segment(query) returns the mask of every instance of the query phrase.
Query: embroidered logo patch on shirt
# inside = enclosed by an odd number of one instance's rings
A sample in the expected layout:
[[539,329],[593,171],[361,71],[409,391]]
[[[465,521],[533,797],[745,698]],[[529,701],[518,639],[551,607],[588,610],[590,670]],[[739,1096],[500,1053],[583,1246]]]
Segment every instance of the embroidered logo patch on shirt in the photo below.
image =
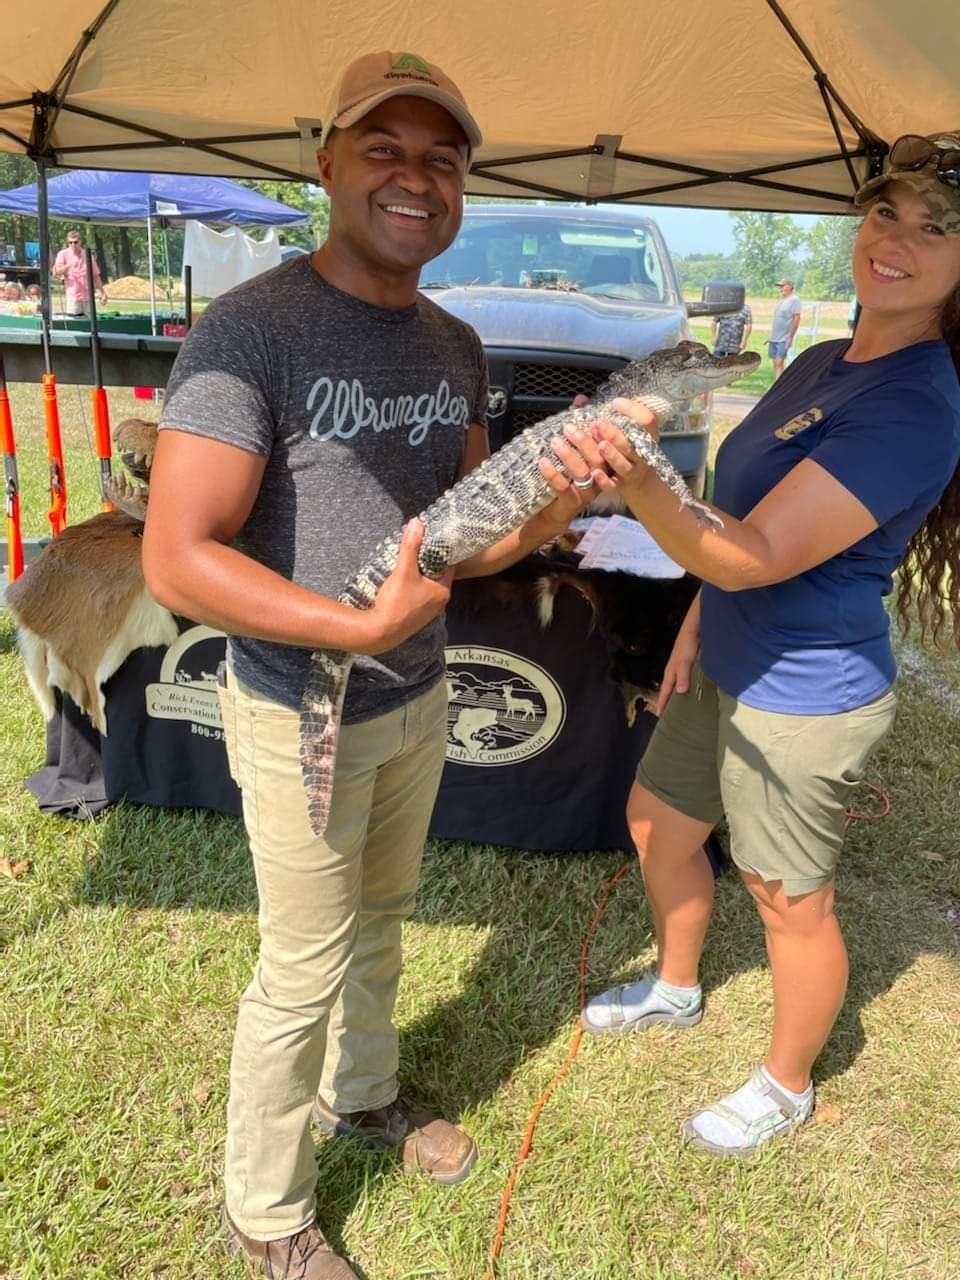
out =
[[784,440],[788,440],[801,432],[818,423],[823,419],[823,412],[820,408],[814,407],[796,416],[774,431],[775,437]]

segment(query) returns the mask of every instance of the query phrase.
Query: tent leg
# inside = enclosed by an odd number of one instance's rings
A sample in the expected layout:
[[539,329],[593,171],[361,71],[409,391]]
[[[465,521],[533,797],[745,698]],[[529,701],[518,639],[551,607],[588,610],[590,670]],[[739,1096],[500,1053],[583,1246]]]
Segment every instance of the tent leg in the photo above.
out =
[[172,280],[170,266],[170,260],[168,238],[166,221],[164,218],[161,222],[161,244],[164,279],[164,292],[170,312],[174,311],[173,296],[171,290]]
[[152,225],[151,217],[148,213],[146,221],[147,227],[150,292],[151,334],[155,337],[157,332],[156,317],[156,304],[153,248]]
[[47,374],[52,373],[52,362],[50,344],[50,333],[52,290],[49,233],[48,210],[48,195],[46,165],[44,159],[41,157],[36,159],[37,179],[37,207],[39,250],[39,268],[41,287],[41,338],[44,367]]

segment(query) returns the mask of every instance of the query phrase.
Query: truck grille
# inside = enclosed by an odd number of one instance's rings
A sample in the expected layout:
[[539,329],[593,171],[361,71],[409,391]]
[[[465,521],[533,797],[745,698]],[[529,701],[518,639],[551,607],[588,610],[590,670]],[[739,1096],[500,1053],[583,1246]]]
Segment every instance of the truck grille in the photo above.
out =
[[513,390],[514,396],[541,397],[563,397],[571,399],[578,394],[592,395],[609,376],[610,371],[579,366],[573,367],[554,364],[526,362],[515,364]]

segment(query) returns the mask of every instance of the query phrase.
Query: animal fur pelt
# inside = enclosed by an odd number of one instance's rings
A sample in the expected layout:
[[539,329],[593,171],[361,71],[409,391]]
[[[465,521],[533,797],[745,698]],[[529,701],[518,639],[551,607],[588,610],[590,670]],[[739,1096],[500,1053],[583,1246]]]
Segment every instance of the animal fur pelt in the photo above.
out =
[[553,625],[556,599],[561,591],[576,591],[588,605],[588,632],[596,631],[604,642],[611,677],[620,687],[629,726],[646,703],[654,702],[677,632],[701,583],[689,573],[678,579],[649,579],[626,573],[579,569],[577,556],[557,547],[528,557],[495,576],[461,580],[454,584],[453,606],[466,617],[488,609],[519,609],[545,630]]
[[[103,513],[63,530],[6,590],[5,599],[15,621],[29,686],[46,719],[52,718],[55,708],[54,687],[68,695],[88,716],[100,733],[107,733],[103,685],[133,650],[143,646],[171,645],[179,632],[173,615],[154,600],[145,583],[142,568],[142,535],[147,489],[120,476],[114,479],[110,495],[122,509]],[[120,422],[113,436],[121,457],[137,480],[147,480],[156,440],[156,425],[137,418]]]

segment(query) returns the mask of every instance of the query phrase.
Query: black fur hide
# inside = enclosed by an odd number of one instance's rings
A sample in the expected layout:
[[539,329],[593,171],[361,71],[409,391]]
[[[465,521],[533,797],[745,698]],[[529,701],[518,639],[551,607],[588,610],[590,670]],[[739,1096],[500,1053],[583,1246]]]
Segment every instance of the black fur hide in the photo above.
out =
[[465,617],[487,608],[523,609],[544,628],[551,626],[554,600],[560,591],[576,591],[586,600],[590,611],[589,628],[601,635],[608,657],[610,674],[623,691],[628,722],[632,724],[638,709],[646,702],[654,700],[677,633],[701,582],[689,573],[678,579],[649,579],[625,573],[596,570],[581,571],[577,566],[581,557],[566,551],[538,552],[493,577],[459,580],[454,587],[455,606]]

